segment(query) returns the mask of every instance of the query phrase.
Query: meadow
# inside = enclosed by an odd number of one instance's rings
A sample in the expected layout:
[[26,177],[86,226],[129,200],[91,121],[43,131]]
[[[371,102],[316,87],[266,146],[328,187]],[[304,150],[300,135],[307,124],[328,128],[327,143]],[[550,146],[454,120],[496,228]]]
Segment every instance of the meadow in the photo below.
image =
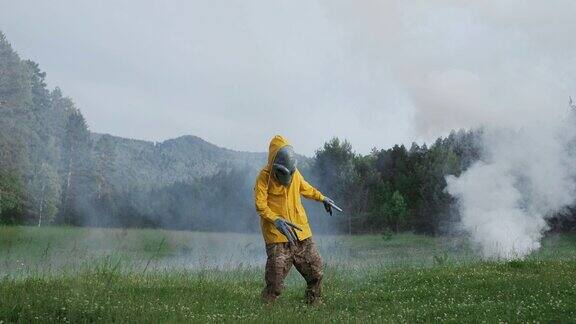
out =
[[316,307],[308,306],[303,301],[304,282],[294,268],[287,279],[285,292],[274,305],[265,305],[260,302],[259,295],[263,282],[264,248],[260,234],[210,233],[138,229],[98,229],[63,227],[0,227],[0,322],[179,322],[183,321],[248,322],[424,322],[437,321],[460,322],[481,322],[576,321],[576,234],[548,235],[539,251],[520,261],[486,261],[477,256],[464,237],[431,237],[412,234],[344,236],[315,236],[325,262],[324,304]]

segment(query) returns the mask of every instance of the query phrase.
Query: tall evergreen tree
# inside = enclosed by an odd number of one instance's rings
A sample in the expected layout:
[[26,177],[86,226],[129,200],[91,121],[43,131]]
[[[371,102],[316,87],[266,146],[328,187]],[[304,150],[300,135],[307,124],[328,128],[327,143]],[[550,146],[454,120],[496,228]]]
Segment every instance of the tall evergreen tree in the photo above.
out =
[[86,182],[90,180],[90,171],[88,163],[90,156],[90,140],[89,133],[85,119],[77,109],[69,115],[63,146],[63,163],[65,177],[62,192],[62,208],[60,211],[60,221],[65,224],[82,225],[85,215],[82,214],[85,197],[82,195],[86,193],[85,186]]
[[104,135],[97,142],[95,146],[95,182],[96,180],[95,206],[96,216],[98,216],[97,225],[106,225],[113,224],[117,209],[115,198],[115,194],[112,182],[112,178],[115,171],[115,159],[116,157],[114,149],[110,136]]

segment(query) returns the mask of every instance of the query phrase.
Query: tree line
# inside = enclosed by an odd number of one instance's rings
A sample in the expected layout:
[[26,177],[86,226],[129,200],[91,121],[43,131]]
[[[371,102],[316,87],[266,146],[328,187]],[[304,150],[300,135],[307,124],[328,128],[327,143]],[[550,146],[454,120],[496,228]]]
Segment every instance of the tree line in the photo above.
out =
[[430,146],[413,143],[409,149],[402,145],[396,145],[389,149],[373,149],[371,153],[366,155],[355,154],[349,142],[334,138],[317,151],[310,175],[316,179],[322,191],[331,193],[347,212],[345,217],[338,218],[340,230],[352,233],[358,233],[392,231],[414,231],[433,234],[446,232],[457,219],[453,198],[445,191],[447,175],[459,175],[475,161],[479,159],[481,152],[480,137],[481,131],[460,131],[451,133],[445,138],[439,138]]

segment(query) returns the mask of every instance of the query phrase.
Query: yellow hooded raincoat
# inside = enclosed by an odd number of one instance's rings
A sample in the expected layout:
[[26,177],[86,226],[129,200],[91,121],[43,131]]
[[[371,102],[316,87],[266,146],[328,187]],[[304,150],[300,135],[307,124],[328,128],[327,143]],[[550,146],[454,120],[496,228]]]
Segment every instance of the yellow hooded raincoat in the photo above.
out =
[[306,213],[301,201],[301,195],[306,198],[321,201],[325,198],[322,193],[307,183],[298,170],[295,171],[291,183],[288,187],[283,186],[276,181],[272,173],[272,165],[275,159],[277,152],[283,147],[290,144],[285,138],[277,134],[271,141],[269,147],[268,162],[266,167],[260,171],[254,190],[255,202],[256,209],[261,218],[261,227],[263,236],[266,243],[277,243],[288,242],[287,238],[277,230],[273,222],[280,217],[302,228],[302,231],[296,231],[299,240],[303,240],[312,236]]

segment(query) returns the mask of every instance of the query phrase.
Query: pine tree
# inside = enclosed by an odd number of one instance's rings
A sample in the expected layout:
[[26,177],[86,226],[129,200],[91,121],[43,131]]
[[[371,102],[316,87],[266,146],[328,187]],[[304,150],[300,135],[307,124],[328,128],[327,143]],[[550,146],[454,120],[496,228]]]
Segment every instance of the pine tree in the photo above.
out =
[[[103,225],[108,225],[114,221],[117,208],[114,196],[115,192],[111,181],[115,171],[115,153],[110,136],[104,134],[97,142],[95,146],[95,178],[96,184],[95,205],[99,218],[100,216],[99,222],[107,221],[107,224],[100,224]],[[107,219],[102,219],[104,217]]]
[[69,224],[80,225],[83,219],[82,210],[82,193],[86,193],[83,189],[83,183],[88,177],[88,169],[87,160],[90,156],[89,148],[90,142],[89,132],[84,118],[78,110],[74,110],[69,116],[63,145],[63,151],[64,171],[65,177],[62,192],[62,208],[60,212],[60,218],[62,223]]

